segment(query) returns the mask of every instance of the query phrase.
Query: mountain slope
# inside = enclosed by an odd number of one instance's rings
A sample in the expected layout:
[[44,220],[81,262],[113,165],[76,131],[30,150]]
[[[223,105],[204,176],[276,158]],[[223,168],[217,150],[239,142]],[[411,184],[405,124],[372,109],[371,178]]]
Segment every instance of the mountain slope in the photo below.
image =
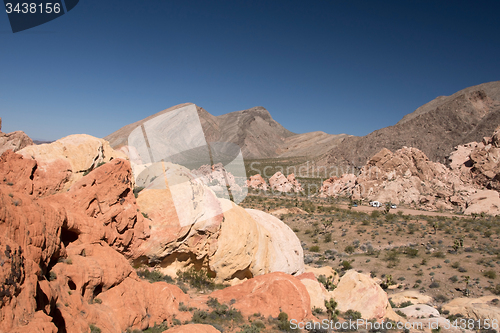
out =
[[364,165],[369,158],[385,147],[393,151],[405,146],[419,148],[433,161],[445,162],[446,158],[455,146],[473,141],[479,141],[485,136],[489,136],[500,123],[500,81],[496,81],[466,88],[450,96],[441,96],[417,109],[404,117],[395,125],[377,130],[363,137],[347,137],[342,142],[316,161],[316,165],[340,166],[344,165],[359,166]]
[[[283,157],[310,156],[317,156],[325,153],[338,143],[347,134],[333,135],[320,132],[297,134],[291,132],[274,120],[266,109],[260,106],[251,108],[247,110],[233,112],[219,116],[213,116],[201,107],[196,106],[198,114],[207,142],[229,142],[237,144],[241,149],[245,159],[257,159]],[[133,130],[147,121],[157,116],[191,104],[185,103],[170,108],[131,124],[127,125],[105,137],[113,148],[118,148],[127,144],[127,138]]]

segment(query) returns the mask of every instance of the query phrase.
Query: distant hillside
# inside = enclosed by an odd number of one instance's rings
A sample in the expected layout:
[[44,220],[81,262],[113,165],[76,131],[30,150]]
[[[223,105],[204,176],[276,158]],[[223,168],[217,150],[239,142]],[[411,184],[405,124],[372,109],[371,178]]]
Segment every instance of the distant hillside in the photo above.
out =
[[464,89],[450,96],[441,96],[420,107],[412,113],[405,116],[395,125],[380,129],[362,137],[348,137],[326,154],[317,159],[316,165],[341,166],[350,165],[363,166],[369,158],[378,152],[384,147],[394,151],[404,146],[417,148],[421,150],[433,161],[445,162],[446,158],[455,146],[473,141],[480,141],[484,137],[490,135],[500,123],[500,81],[482,84]]
[[[240,147],[245,159],[259,159],[285,157],[308,156],[317,156],[325,153],[340,142],[342,138],[347,137],[345,134],[333,135],[320,132],[297,134],[291,132],[274,120],[266,109],[259,106],[246,110],[234,112],[219,116],[213,116],[201,107],[196,106],[198,114],[207,142],[231,142],[236,144]],[[125,126],[104,138],[109,142],[113,148],[118,148],[127,144],[127,139],[132,130],[149,120],[163,113],[172,111],[190,104],[186,103],[175,106],[136,122]]]

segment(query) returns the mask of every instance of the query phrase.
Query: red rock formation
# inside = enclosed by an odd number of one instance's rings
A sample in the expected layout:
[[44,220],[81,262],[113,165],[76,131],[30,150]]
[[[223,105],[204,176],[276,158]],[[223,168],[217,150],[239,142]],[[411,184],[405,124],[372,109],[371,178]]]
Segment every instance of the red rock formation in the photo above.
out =
[[213,292],[210,296],[216,298],[222,303],[228,303],[235,299],[233,306],[241,312],[243,316],[249,316],[257,312],[266,317],[270,316],[277,317],[281,311],[287,313],[290,319],[294,319],[301,321],[313,318],[310,306],[310,299],[306,287],[302,284],[298,278],[281,272],[276,272],[255,277],[240,284],[217,291]]

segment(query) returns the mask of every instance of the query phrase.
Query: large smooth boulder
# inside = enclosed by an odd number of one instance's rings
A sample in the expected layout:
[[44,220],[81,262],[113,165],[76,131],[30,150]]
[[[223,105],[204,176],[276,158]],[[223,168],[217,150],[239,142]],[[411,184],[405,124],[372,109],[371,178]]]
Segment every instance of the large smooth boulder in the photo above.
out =
[[306,288],[299,279],[291,275],[279,272],[275,272],[268,274],[255,277],[237,285],[213,292],[210,296],[216,298],[222,303],[228,303],[232,302],[234,307],[240,311],[244,317],[259,313],[265,317],[271,316],[277,318],[280,312],[284,312],[288,314],[290,320],[295,318],[298,322],[313,318],[311,311],[310,298]]
[[352,310],[359,311],[364,319],[380,319],[385,318],[390,306],[387,295],[381,287],[371,278],[367,275],[359,273],[354,270],[348,270],[341,279],[335,290],[330,293],[335,301],[338,303],[337,309],[342,312],[352,309]]
[[500,197],[498,191],[488,190],[478,190],[476,193],[470,196],[467,202],[467,207],[464,214],[478,214],[485,213],[489,215],[498,215],[500,212]]
[[498,299],[498,296],[485,296],[478,298],[456,298],[442,306],[442,311],[449,311],[450,314],[461,314],[463,317],[470,318],[477,320],[486,320],[484,319],[495,320],[500,323],[500,305],[496,302],[492,302],[493,300]]

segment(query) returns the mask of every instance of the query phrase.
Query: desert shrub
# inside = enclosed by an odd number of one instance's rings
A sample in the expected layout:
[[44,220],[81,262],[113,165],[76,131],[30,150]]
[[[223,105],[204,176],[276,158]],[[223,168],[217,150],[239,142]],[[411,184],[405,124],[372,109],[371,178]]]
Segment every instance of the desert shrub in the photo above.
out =
[[372,211],[370,215],[372,218],[376,218],[380,217],[381,213],[377,210],[373,210],[375,211]]
[[101,333],[101,329],[96,326],[92,324],[89,325],[90,331],[92,333]]
[[488,270],[488,271],[483,272],[483,275],[489,279],[495,279],[496,277],[496,272],[492,270]]
[[141,269],[137,271],[138,276],[142,278],[147,280],[152,283],[155,282],[164,281],[169,283],[173,283],[174,279],[167,275],[162,274],[160,271],[156,270],[149,271],[148,269]]
[[344,251],[349,254],[350,254],[354,253],[355,249],[352,245],[349,245],[345,247]]
[[466,271],[468,270],[463,267],[459,267],[458,270],[459,272],[463,273],[468,272]]
[[209,274],[206,270],[202,269],[198,271],[193,267],[183,272],[177,271],[177,281],[179,282],[186,283],[192,287],[201,290],[213,290],[222,286],[215,284],[213,277],[209,276]]
[[139,194],[144,188],[145,187],[135,187],[134,186],[133,193],[135,197],[136,198],[137,198]]
[[286,332],[294,332],[298,331],[297,329],[293,329],[291,326],[290,322],[288,319],[288,315],[284,312],[280,312],[280,313],[278,316],[278,321],[277,326],[278,330]]
[[262,330],[258,327],[256,327],[253,323],[250,325],[244,325],[242,326],[240,331],[237,332],[239,333],[260,333],[261,331]]
[[408,255],[408,256],[413,258],[418,256],[418,249],[410,248],[406,248],[405,251],[406,255]]
[[360,312],[349,309],[343,315],[344,319],[349,319],[353,321],[355,321],[362,318],[360,317],[362,317]]
[[440,286],[439,282],[436,281],[432,282],[429,286],[429,288],[439,288]]
[[439,258],[444,258],[445,256],[445,254],[441,251],[437,251],[439,252],[435,252],[431,255],[434,257]]
[[460,267],[460,263],[458,262],[454,262],[451,266],[451,267],[456,269]]
[[317,245],[313,245],[315,246],[311,246],[309,250],[312,252],[319,252],[320,250],[319,246]]
[[54,271],[50,271],[49,276],[49,281],[52,281],[57,279],[57,276],[55,272]]
[[496,295],[500,295],[500,284],[498,284],[494,287],[490,287],[489,290]]
[[168,329],[168,325],[166,321],[160,324],[156,324],[152,327],[147,328],[147,329],[141,332],[145,333],[161,333],[167,330]]
[[454,276],[453,276],[449,278],[451,282],[455,283],[458,282],[459,279],[458,278],[455,274]]
[[324,238],[324,242],[326,243],[330,243],[332,240],[332,234],[330,233],[326,233],[328,234],[325,234]]
[[408,301],[401,303],[399,306],[399,308],[404,308],[412,305],[414,304],[410,301]]
[[342,265],[344,270],[347,270],[352,269],[352,266],[350,262],[346,260],[344,260],[341,265]]
[[239,322],[243,321],[243,317],[239,311],[225,304],[219,303],[217,299],[213,298],[209,298],[207,303],[211,308],[213,310],[209,311],[197,310],[193,313],[192,322],[202,324],[221,324],[228,321]]
[[434,298],[436,302],[444,303],[448,301],[449,299],[445,295],[441,294],[440,294],[435,297]]
[[394,267],[399,263],[399,252],[395,249],[390,249],[386,254],[384,259],[389,262],[388,266],[389,268]]
[[324,312],[322,308],[314,307],[313,306],[312,312],[314,315],[318,315],[323,313]]
[[406,314],[405,314],[400,310],[395,310],[395,313],[404,318],[407,318]]

